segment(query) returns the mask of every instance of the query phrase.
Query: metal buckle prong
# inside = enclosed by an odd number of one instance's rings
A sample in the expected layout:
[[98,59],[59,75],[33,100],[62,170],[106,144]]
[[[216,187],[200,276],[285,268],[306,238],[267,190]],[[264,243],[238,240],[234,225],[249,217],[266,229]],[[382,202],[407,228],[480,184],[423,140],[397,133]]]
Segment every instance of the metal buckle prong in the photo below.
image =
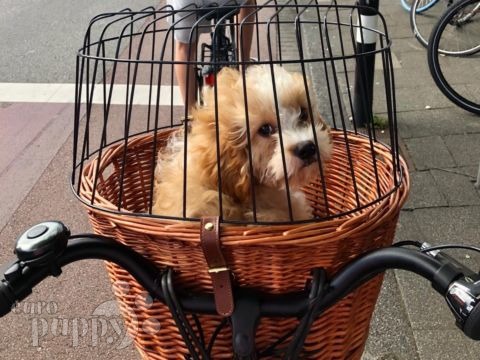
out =
[[208,273],[218,273],[226,271],[229,271],[229,268],[227,267],[216,267],[218,268],[214,268],[208,269]]

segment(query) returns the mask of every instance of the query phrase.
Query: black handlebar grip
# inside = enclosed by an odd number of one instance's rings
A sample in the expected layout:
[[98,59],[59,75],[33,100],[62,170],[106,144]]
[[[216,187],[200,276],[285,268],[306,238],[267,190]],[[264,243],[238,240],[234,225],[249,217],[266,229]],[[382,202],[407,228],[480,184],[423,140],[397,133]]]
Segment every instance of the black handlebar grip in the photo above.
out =
[[475,307],[470,314],[468,318],[465,322],[463,330],[465,334],[466,335],[470,338],[474,340],[480,340],[480,302],[478,303],[477,303]]
[[10,312],[12,309],[17,300],[16,300],[14,295],[7,282],[5,281],[0,281],[0,317],[2,317]]

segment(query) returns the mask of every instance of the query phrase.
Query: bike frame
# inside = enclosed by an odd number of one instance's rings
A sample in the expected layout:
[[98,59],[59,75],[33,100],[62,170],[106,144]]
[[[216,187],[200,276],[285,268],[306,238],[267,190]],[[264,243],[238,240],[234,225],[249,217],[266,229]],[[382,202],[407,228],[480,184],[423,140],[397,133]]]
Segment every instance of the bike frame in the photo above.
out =
[[[201,62],[202,66],[197,69],[198,94],[200,103],[202,103],[202,94],[203,86],[214,86],[215,82],[215,75],[224,67],[237,61],[237,48],[235,32],[235,17],[238,13],[238,10],[227,9],[223,12],[216,10],[212,11],[205,16],[205,19],[212,21],[213,30],[210,34],[211,42],[209,43],[204,42],[200,45],[201,51]],[[226,30],[228,27],[229,37]]]

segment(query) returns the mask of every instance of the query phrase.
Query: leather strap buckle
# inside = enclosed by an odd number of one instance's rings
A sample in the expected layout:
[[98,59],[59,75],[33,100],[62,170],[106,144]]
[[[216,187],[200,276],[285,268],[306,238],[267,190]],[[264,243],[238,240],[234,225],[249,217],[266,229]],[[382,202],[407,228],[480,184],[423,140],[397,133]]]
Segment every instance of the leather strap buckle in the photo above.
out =
[[211,273],[218,273],[226,271],[229,271],[229,268],[227,267],[221,267],[217,268],[214,268],[208,269],[208,272]]
[[233,313],[234,307],[233,290],[230,271],[223,256],[220,239],[219,217],[203,217],[201,221],[200,238],[203,251],[208,267],[208,272],[211,276],[215,300],[217,313],[223,316],[229,316]]
[[213,217],[205,217],[201,219],[200,238],[200,242],[202,246],[204,256],[208,266],[208,272],[212,278],[213,292],[215,299],[215,305],[217,309],[217,313],[223,316],[228,316],[232,315],[234,307],[232,281],[229,269],[222,252],[222,245],[220,241],[220,222],[218,216]]

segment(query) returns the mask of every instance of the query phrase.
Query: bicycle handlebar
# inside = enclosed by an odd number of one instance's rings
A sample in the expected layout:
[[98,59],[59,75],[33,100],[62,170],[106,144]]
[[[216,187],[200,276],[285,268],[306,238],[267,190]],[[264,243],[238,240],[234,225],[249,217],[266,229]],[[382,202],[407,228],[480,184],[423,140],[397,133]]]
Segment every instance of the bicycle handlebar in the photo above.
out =
[[[15,304],[29,295],[34,287],[48,276],[59,276],[63,267],[73,262],[86,259],[99,259],[114,262],[129,272],[153,297],[165,302],[166,297],[160,282],[160,276],[165,273],[148,260],[128,247],[108,238],[94,235],[71,236],[67,228],[61,223],[49,222],[37,225],[26,232],[17,240],[15,252],[18,259],[10,264],[3,274],[4,278],[0,282],[0,316],[7,314]],[[350,263],[331,279],[323,296],[315,302],[315,314],[319,314],[365,282],[388,269],[400,269],[413,272],[429,280],[435,290],[444,296],[456,319],[457,325],[470,338],[480,341],[480,276],[442,252],[437,251],[427,254],[414,250],[396,247],[390,247],[377,250],[362,256]],[[257,291],[235,288],[234,294],[253,294],[258,302],[259,315],[270,317],[298,317],[305,313],[312,305],[308,297],[308,290],[279,295],[264,294]],[[193,294],[180,293],[178,297],[182,307],[186,312],[197,313],[216,314],[214,298],[211,294]]]

